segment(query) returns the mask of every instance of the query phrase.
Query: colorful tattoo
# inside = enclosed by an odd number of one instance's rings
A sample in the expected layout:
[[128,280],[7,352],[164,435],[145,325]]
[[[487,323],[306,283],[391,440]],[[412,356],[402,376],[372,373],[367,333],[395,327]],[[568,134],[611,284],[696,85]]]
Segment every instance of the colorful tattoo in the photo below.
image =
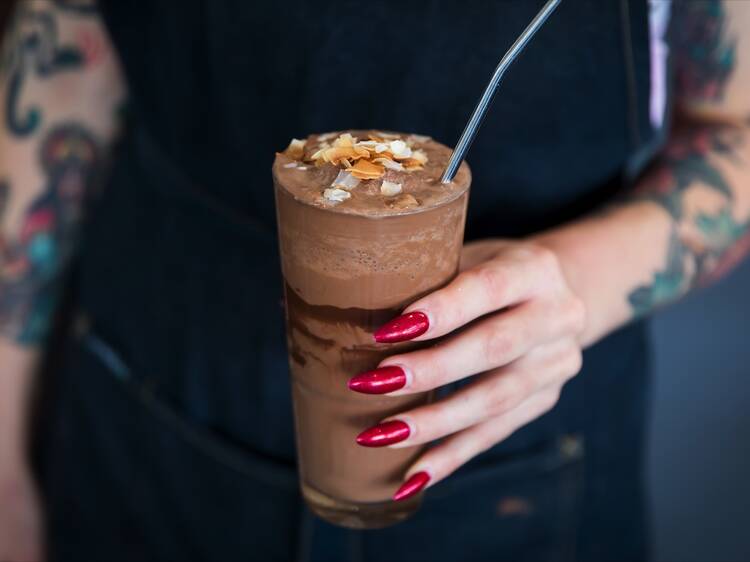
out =
[[[671,216],[673,223],[664,269],[656,272],[651,283],[637,288],[628,295],[628,300],[635,316],[643,316],[659,306],[674,300],[698,284],[705,284],[721,276],[741,259],[750,249],[750,219],[737,219],[734,210],[734,195],[724,175],[714,164],[714,158],[720,158],[741,166],[737,150],[744,140],[742,133],[730,129],[704,128],[696,131],[687,131],[684,136],[674,140],[665,153],[664,159],[650,176],[651,180],[643,184],[635,195],[661,204]],[[716,211],[688,211],[685,207],[685,195],[690,188],[711,189],[723,201]]]
[[[750,219],[738,217],[733,189],[717,164],[720,160],[738,167],[744,165],[737,149],[746,142],[744,130],[730,127],[693,126],[676,132],[659,162],[639,188],[636,197],[653,201],[664,207],[673,221],[664,268],[654,273],[651,283],[635,288],[626,297],[635,316],[645,315],[658,306],[676,299],[696,285],[707,283],[724,274],[750,250]],[[736,39],[728,35],[724,3],[718,0],[674,2],[674,59],[676,71],[676,88],[682,100],[700,104],[721,101],[736,64]],[[713,192],[711,211],[692,208],[687,204],[689,191],[709,189]]]
[[39,127],[42,118],[41,109],[35,106],[23,109],[23,99],[24,86],[31,75],[44,79],[57,73],[75,70],[81,68],[85,61],[85,55],[77,45],[60,44],[57,19],[49,8],[39,9],[36,4],[20,2],[16,11],[14,20],[9,27],[0,64],[0,74],[6,75],[7,85],[7,93],[4,111],[8,129],[14,134],[21,137],[30,135]]
[[672,140],[665,150],[659,167],[653,171],[651,181],[640,186],[635,193],[639,198],[651,199],[665,206],[672,216],[678,221],[683,215],[683,198],[686,190],[698,182],[725,198],[731,199],[733,195],[729,184],[719,170],[707,163],[706,158],[710,153],[723,156],[739,165],[740,161],[736,150],[742,142],[742,134],[736,130],[705,127],[687,132]]
[[[100,158],[100,147],[90,132],[78,124],[70,123],[55,128],[49,132],[42,142],[40,153],[40,163],[46,179],[46,186],[42,193],[32,204],[26,214],[21,228],[15,239],[0,239],[0,326],[4,334],[24,344],[39,343],[44,339],[52,321],[57,296],[58,278],[62,268],[71,254],[77,228],[84,205],[84,196],[89,185],[94,181]],[[0,190],[8,197],[12,188],[5,182]]]
[[728,36],[724,2],[720,0],[704,0],[675,2],[675,62],[677,86],[682,95],[694,102],[714,102],[722,99],[726,84],[735,67],[736,59],[736,39]]

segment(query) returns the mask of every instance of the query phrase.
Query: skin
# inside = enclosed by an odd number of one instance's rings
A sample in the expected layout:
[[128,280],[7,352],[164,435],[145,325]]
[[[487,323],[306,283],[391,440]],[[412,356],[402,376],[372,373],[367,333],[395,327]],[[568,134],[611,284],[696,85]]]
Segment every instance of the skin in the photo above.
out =
[[674,128],[663,151],[625,197],[599,213],[525,240],[485,240],[465,246],[461,273],[450,285],[413,303],[404,312],[422,311],[429,317],[429,330],[414,340],[423,342],[447,335],[437,346],[385,359],[380,366],[397,365],[406,371],[407,384],[391,395],[423,392],[469,376],[473,382],[439,402],[391,416],[410,425],[409,438],[391,447],[406,447],[442,439],[416,461],[405,476],[427,471],[431,487],[474,457],[555,407],[564,386],[582,367],[582,351],[619,327],[685,295],[691,289],[721,277],[750,251],[750,99],[750,32],[750,4],[745,2],[684,2],[674,7],[681,42],[675,44],[677,115]]
[[23,437],[26,432],[26,405],[28,398],[29,382],[36,366],[38,351],[22,348],[14,343],[0,339],[0,529],[0,560],[11,562],[43,560],[42,522],[37,491],[27,465]]
[[73,254],[86,197],[94,193],[107,151],[118,133],[117,109],[123,104],[124,90],[120,68],[93,2],[81,0],[26,0],[18,5],[5,33],[0,61],[0,268],[0,559],[4,562],[36,562],[44,559],[43,520],[37,490],[29,469],[26,447],[28,402],[35,372],[53,321],[58,296],[65,279],[66,266]]

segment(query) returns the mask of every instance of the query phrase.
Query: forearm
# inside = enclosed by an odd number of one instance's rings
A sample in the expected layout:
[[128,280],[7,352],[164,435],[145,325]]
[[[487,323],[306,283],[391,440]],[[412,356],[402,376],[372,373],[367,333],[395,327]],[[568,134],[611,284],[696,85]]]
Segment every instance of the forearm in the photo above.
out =
[[4,468],[23,465],[26,460],[25,441],[24,437],[28,432],[28,406],[32,388],[33,374],[36,368],[39,355],[39,351],[29,348],[25,348],[0,338],[0,474]]
[[637,183],[632,193],[606,211],[541,235],[539,240],[557,252],[574,288],[585,302],[589,315],[583,343],[591,344],[630,319],[648,314],[658,307],[678,299],[695,287],[721,276],[747,252],[750,232],[750,169],[745,163],[750,161],[750,145],[747,141],[748,131],[746,125],[714,124],[693,122],[675,131],[663,154]]

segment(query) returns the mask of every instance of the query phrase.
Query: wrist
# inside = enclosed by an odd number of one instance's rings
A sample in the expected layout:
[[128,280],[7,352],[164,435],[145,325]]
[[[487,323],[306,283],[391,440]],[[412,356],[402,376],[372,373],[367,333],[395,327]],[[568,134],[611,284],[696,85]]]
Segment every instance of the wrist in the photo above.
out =
[[575,243],[575,234],[568,231],[568,227],[549,231],[533,237],[532,242],[551,250],[556,256],[561,270],[569,288],[584,305],[586,318],[583,331],[578,339],[584,347],[590,338],[589,334],[592,324],[596,325],[596,321],[590,300],[587,296],[588,289],[585,277],[584,261],[578,254],[583,250],[580,245]]
[[33,379],[39,354],[36,349],[24,348],[6,339],[0,338],[0,470],[9,470],[25,466],[27,462],[27,444],[29,403]]
[[627,301],[627,294],[642,281],[649,278],[665,251],[662,247],[669,239],[670,222],[666,214],[659,207],[648,202],[638,201],[618,206],[534,236],[533,241],[550,249],[555,252],[571,289],[584,303],[587,315],[586,327],[580,341],[584,347],[594,343],[631,319],[634,315]]
[[25,465],[27,460],[28,448],[27,429],[26,416],[24,411],[19,407],[16,412],[12,413],[5,412],[0,418],[0,471],[6,470]]
[[0,476],[25,471],[29,465],[29,461],[27,449],[21,442],[23,440],[18,440],[11,443],[0,445]]

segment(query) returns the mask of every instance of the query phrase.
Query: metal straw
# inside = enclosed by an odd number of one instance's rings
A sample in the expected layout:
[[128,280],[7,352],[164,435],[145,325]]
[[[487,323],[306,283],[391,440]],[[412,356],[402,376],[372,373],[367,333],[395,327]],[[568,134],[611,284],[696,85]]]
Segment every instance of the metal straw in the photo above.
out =
[[441,183],[448,183],[452,181],[476,135],[504,73],[559,4],[561,0],[548,0],[547,2],[505,54],[496,69],[482,96],[472,114],[453,152],[450,160],[441,178]]

